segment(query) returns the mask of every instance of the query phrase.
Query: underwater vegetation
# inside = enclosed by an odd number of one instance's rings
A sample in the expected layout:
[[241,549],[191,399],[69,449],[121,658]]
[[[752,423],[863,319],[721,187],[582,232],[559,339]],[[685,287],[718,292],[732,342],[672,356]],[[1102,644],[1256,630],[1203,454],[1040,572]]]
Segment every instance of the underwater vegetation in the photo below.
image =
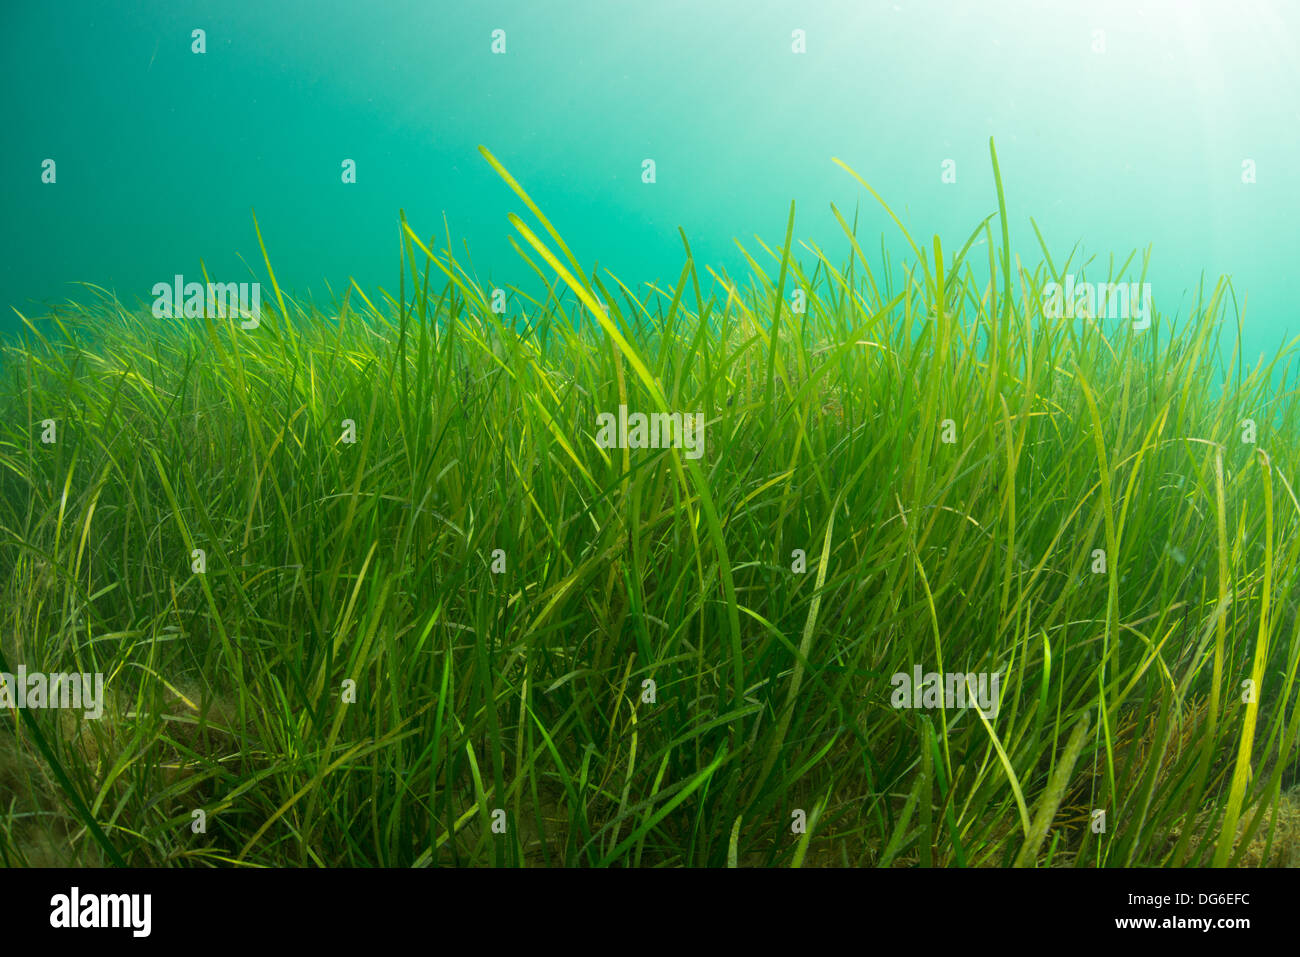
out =
[[232,315],[163,321],[107,296],[28,318],[0,355],[0,672],[103,676],[100,717],[18,701],[16,687],[0,720],[0,862],[201,866],[516,865],[1180,866],[1289,863],[1296,838],[1300,556],[1300,421],[1291,345],[1249,367],[1237,347],[1242,313],[1230,281],[1199,288],[1195,308],[1176,322],[1156,307],[1139,323],[1042,309],[1048,284],[1143,282],[1141,276],[1048,253],[1031,269],[1013,255],[999,176],[997,209],[957,252],[915,242],[904,266],[873,265],[844,217],[847,262],[793,243],[794,206],[782,248],[761,246],[745,286],[698,267],[683,234],[684,264],[676,284],[641,296],[614,278],[587,274],[524,189],[484,150],[530,217],[512,216],[519,252],[549,294],[498,296],[441,243],[402,223],[398,293],[372,297],[353,286],[329,315],[272,285],[256,325]]

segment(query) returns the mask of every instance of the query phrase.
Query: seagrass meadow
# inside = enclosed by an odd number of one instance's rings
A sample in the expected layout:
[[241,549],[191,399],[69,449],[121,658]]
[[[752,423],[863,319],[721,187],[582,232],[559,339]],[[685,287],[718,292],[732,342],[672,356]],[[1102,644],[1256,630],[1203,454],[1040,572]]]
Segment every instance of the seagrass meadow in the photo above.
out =
[[[851,254],[835,263],[814,244],[793,242],[794,205],[781,243],[753,245],[742,281],[696,263],[684,232],[679,279],[647,294],[579,263],[522,185],[485,149],[516,203],[515,248],[546,293],[512,290],[504,313],[449,236],[401,219],[396,290],[370,295],[354,284],[324,310],[277,286],[266,246],[264,307],[255,329],[221,316],[162,321],[103,292],[23,319],[0,356],[0,669],[104,675],[103,715],[10,706],[0,723],[0,860],[7,864],[214,866],[1234,866],[1291,864],[1296,847],[1300,533],[1300,416],[1292,345],[1252,364],[1239,347],[1244,302],[1230,281],[1204,281],[1182,315],[1153,311],[1148,326],[1103,315],[1045,319],[1043,289],[1069,274],[1103,284],[1142,280],[1143,258],[1097,260],[1010,235],[1002,186],[960,250],[902,232],[911,254],[896,262],[835,211]],[[703,454],[597,442],[597,418],[621,409],[703,415]],[[996,707],[897,707],[894,677],[915,672],[998,675]]]

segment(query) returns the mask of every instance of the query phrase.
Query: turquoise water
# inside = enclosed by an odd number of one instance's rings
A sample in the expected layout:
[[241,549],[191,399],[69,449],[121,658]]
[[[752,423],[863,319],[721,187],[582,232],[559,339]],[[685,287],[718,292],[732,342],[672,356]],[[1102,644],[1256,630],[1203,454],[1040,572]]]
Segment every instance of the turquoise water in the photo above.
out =
[[[0,81],[6,148],[1,152],[0,327],[13,328],[12,305],[29,314],[82,292],[76,280],[103,285],[130,303],[177,274],[228,281],[266,280],[251,216],[256,211],[281,286],[325,303],[353,277],[366,291],[397,288],[397,210],[425,237],[449,229],[486,282],[528,287],[532,273],[510,248],[507,212],[525,210],[476,151],[487,145],[535,197],[586,267],[598,262],[633,288],[675,282],[682,263],[681,226],[698,260],[739,277],[746,271],[734,239],[765,262],[754,236],[779,245],[791,199],[797,203],[795,237],[841,257],[848,249],[829,207],[860,212],[859,234],[869,248],[898,235],[877,204],[830,157],[839,156],[872,183],[925,245],[936,232],[952,252],[996,206],[987,141],[996,138],[1015,248],[1027,265],[1041,258],[1028,217],[1035,217],[1058,263],[1077,242],[1099,262],[1153,245],[1149,280],[1158,311],[1186,315],[1202,275],[1230,274],[1239,295],[1248,294],[1247,346],[1258,352],[1300,333],[1293,286],[1300,202],[1300,4],[1157,3],[887,2],[404,2],[49,3],[11,0],[0,9]],[[192,53],[194,29],[206,30],[206,53]],[[356,183],[341,182],[345,159],[356,162]],[[45,159],[55,159],[55,183],[41,182]],[[642,182],[643,160],[655,160],[655,183]],[[496,29],[505,30],[505,54],[491,51]],[[941,181],[951,159],[957,182]],[[1257,181],[1242,182],[1247,160]]]

